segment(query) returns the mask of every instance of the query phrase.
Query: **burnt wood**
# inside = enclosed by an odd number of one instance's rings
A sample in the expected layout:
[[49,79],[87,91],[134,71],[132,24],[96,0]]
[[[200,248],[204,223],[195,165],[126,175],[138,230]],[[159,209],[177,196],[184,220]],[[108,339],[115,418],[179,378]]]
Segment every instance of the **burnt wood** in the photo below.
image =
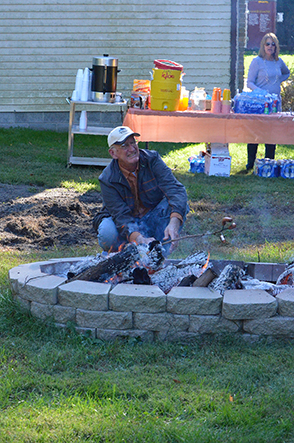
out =
[[128,271],[140,258],[136,245],[132,243],[128,243],[122,251],[116,253],[111,256],[107,257],[96,265],[90,267],[84,271],[67,280],[67,282],[76,280],[80,280],[98,282],[104,282],[123,272]]
[[133,279],[133,283],[136,284],[147,285],[151,285],[151,281],[146,268],[142,267],[135,267],[132,273]]
[[235,289],[242,288],[242,283],[241,285],[240,279],[244,276],[245,272],[239,266],[228,264],[222,271],[218,278],[212,281],[210,285],[211,288],[217,291],[222,295],[224,295],[224,291],[228,289]]
[[[174,286],[178,286],[179,284],[185,277],[194,275],[196,277],[198,276],[202,268],[207,262],[208,257],[206,252],[199,251],[189,256],[175,265],[172,264],[156,272],[150,276],[152,284],[157,285],[163,292],[167,294]],[[186,283],[187,279],[183,282]]]
[[192,275],[187,275],[189,276],[185,276],[181,281],[178,286],[187,287],[191,287],[195,281],[196,280],[196,276]]

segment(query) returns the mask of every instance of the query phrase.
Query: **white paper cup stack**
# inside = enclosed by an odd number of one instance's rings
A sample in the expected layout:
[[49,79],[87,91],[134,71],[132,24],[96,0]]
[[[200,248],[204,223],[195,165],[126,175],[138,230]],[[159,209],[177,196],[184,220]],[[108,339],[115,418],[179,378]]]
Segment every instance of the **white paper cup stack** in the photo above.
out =
[[86,130],[87,128],[87,111],[84,110],[82,111],[81,112],[79,123],[79,129],[82,130]]
[[80,100],[83,101],[88,101],[89,97],[89,81],[90,73],[89,68],[86,67],[84,70],[83,74],[83,78],[82,82]]
[[77,101],[81,100],[82,85],[83,81],[83,69],[78,69],[76,77],[75,87],[76,95],[75,93],[76,99]]

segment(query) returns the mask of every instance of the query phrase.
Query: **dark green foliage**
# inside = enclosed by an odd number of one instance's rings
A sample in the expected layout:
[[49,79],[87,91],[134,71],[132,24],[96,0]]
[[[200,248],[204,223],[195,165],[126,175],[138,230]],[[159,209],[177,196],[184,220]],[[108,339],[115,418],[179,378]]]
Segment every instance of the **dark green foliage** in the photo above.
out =
[[277,0],[277,12],[284,12],[283,18],[283,22],[277,22],[277,30],[276,32],[279,39],[280,44],[282,51],[289,51],[293,53],[294,47],[294,4],[293,0]]
[[290,75],[287,81],[286,81],[281,84],[281,88],[282,106],[283,111],[289,112],[293,112],[294,110],[294,67],[290,67]]

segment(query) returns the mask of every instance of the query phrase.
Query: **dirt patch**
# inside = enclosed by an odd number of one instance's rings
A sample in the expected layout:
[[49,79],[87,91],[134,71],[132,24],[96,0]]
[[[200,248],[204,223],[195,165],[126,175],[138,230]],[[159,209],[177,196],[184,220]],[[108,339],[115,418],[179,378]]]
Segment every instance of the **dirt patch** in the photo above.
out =
[[[0,249],[12,249],[23,250],[44,249],[76,246],[97,247],[98,244],[96,234],[92,226],[93,217],[102,208],[102,201],[101,194],[96,191],[91,191],[84,194],[62,188],[46,189],[40,187],[20,185],[9,185],[0,183]],[[283,209],[273,201],[263,201],[253,202],[245,207],[241,204],[228,207],[202,200],[195,202],[189,202],[191,211],[181,235],[203,233],[221,228],[221,221],[223,216],[231,216],[237,224],[237,230],[225,237],[236,247],[241,247],[245,244],[261,244],[265,242],[278,242],[293,241],[294,233],[294,227],[292,222],[294,206],[291,201],[283,205]],[[200,239],[197,239],[197,245],[207,249],[207,245],[200,244]],[[216,250],[217,244],[212,244],[211,249]],[[189,252],[191,248],[191,242],[187,241]],[[183,249],[186,242],[182,242]],[[185,250],[183,256],[187,255]],[[210,241],[214,240],[211,236]]]
[[101,193],[95,191],[84,194],[62,188],[47,189],[22,185],[12,185],[0,184],[0,248],[26,250],[65,246],[97,246],[96,234],[92,226],[92,219],[102,205]]

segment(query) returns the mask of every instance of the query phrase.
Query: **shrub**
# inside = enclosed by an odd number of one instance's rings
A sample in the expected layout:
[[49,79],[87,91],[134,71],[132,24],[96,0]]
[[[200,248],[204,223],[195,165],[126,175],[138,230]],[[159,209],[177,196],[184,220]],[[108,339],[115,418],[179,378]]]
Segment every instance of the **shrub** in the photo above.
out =
[[294,110],[294,70],[293,65],[290,69],[290,75],[286,82],[285,80],[281,85],[282,110],[286,112],[293,112]]

